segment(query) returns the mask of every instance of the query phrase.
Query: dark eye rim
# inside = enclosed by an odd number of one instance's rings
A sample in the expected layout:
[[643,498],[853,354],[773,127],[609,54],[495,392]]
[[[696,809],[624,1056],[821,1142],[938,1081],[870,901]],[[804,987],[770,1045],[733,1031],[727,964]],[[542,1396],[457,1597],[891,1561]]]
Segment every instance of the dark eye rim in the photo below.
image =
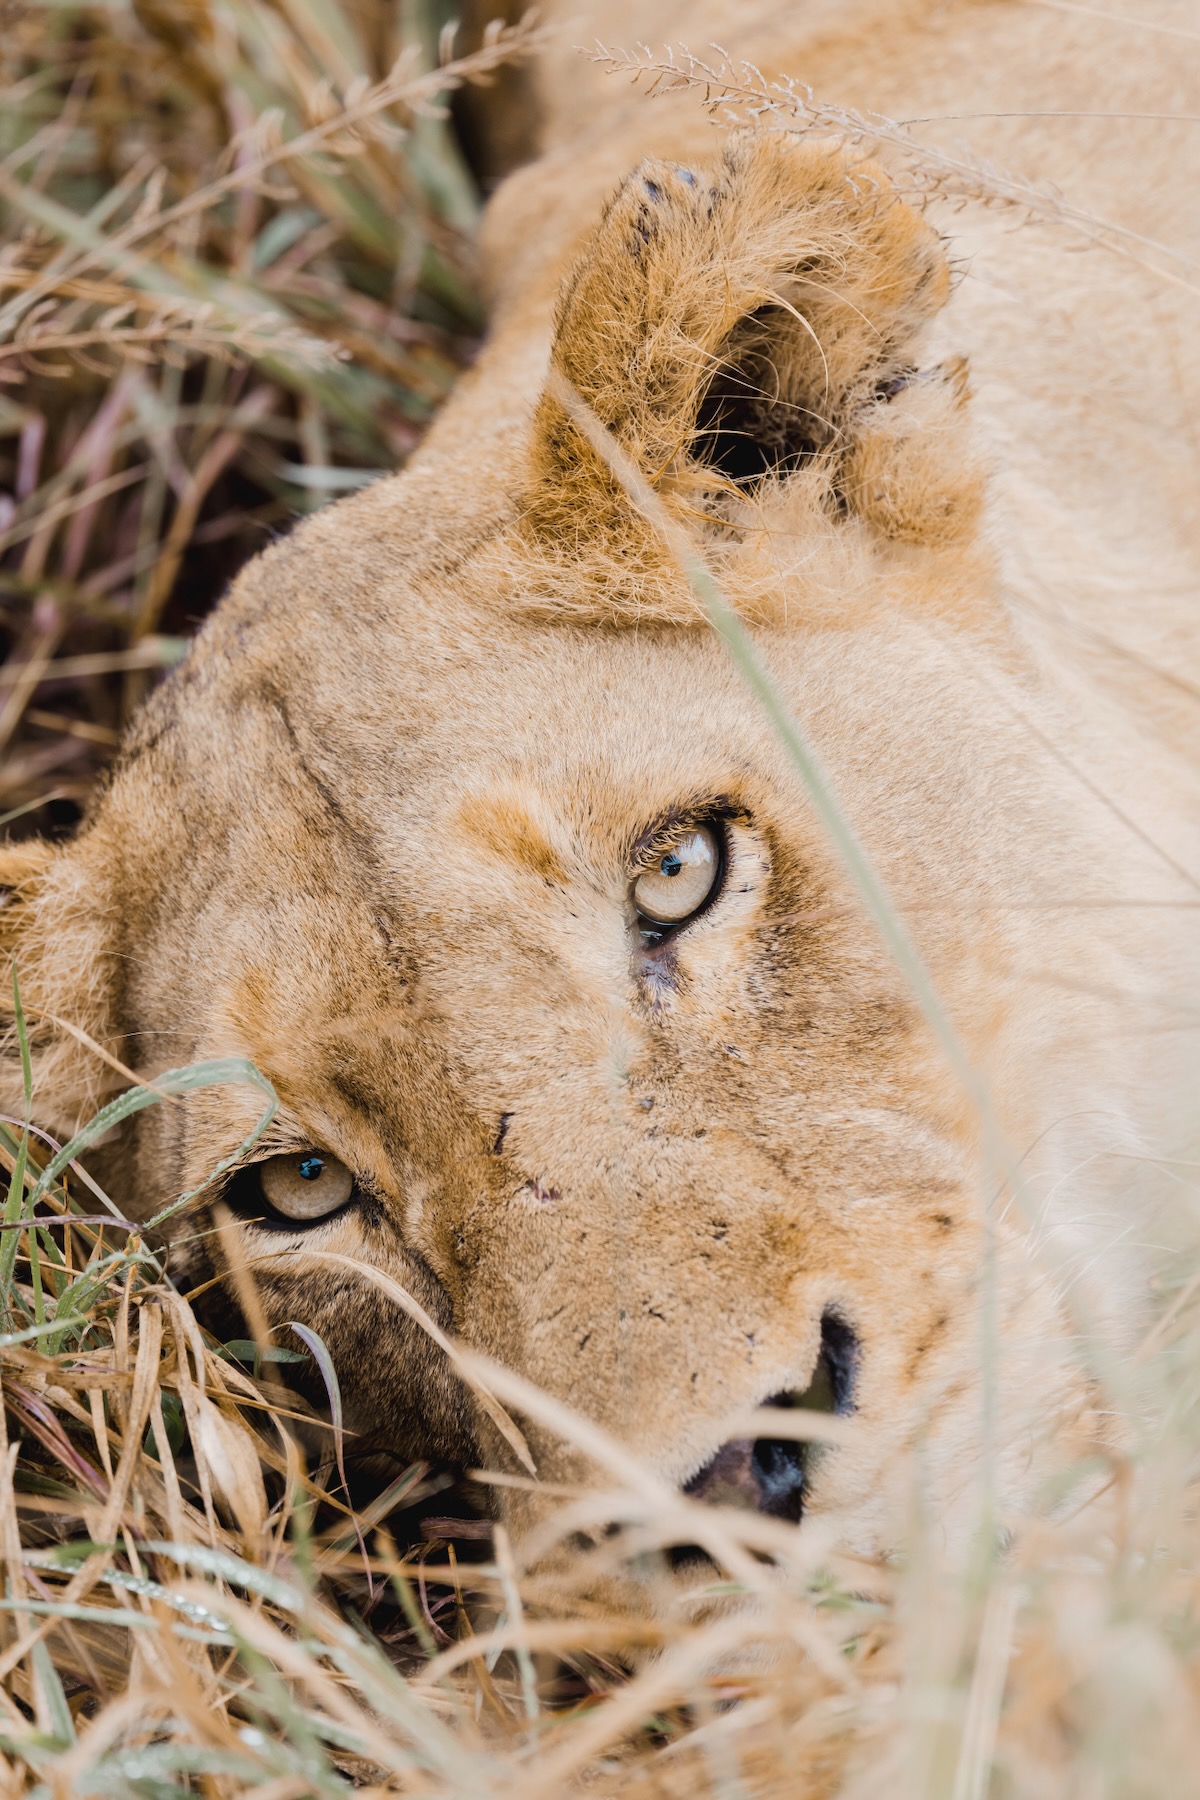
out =
[[638,876],[646,871],[654,861],[689,832],[704,829],[711,833],[716,847],[716,867],[712,883],[705,897],[691,913],[674,922],[656,921],[633,905],[643,948],[653,949],[670,940],[691,926],[715,904],[724,889],[730,858],[728,814],[713,812],[674,822],[669,830],[664,830],[648,843],[632,873],[630,891],[632,900]]
[[[351,1171],[353,1183],[350,1195],[342,1206],[313,1219],[295,1219],[281,1213],[268,1200],[261,1187],[261,1171],[274,1157],[262,1157],[236,1169],[228,1179],[218,1197],[241,1222],[271,1231],[294,1234],[308,1232],[342,1218],[367,1198],[367,1191]],[[334,1153],[317,1146],[304,1145],[302,1150],[333,1157]],[[288,1155],[296,1152],[278,1151],[276,1155]]]

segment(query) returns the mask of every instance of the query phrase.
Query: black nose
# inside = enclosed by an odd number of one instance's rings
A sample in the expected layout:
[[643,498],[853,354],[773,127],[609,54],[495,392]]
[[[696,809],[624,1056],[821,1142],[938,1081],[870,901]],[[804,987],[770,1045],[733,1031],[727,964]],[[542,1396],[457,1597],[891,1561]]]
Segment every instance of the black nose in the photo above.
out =
[[[758,1439],[751,1446],[751,1468],[758,1492],[758,1510],[772,1516],[798,1522],[803,1511],[804,1493],[808,1468],[808,1445],[790,1440]],[[779,1403],[777,1399],[769,1403],[774,1405]]]
[[[812,1471],[813,1446],[789,1439],[737,1439],[724,1444],[713,1459],[685,1486],[687,1495],[713,1503],[735,1505],[794,1522],[800,1521]],[[852,1411],[859,1340],[841,1315],[827,1309],[821,1320],[821,1349],[813,1379],[807,1390],[783,1392],[764,1403],[771,1408],[801,1409],[842,1414]]]

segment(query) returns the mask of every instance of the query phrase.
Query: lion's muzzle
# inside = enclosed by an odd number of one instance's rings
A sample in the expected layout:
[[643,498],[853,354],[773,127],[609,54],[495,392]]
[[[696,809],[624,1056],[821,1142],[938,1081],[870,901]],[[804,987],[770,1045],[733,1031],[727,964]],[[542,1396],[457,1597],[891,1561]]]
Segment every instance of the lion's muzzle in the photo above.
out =
[[[803,1511],[806,1488],[809,1484],[814,1446],[793,1439],[747,1438],[728,1440],[684,1488],[689,1497],[715,1504],[734,1506],[798,1523]],[[859,1343],[851,1327],[834,1311],[825,1311],[821,1323],[821,1348],[811,1384],[802,1391],[788,1391],[773,1396],[764,1403],[769,1409],[796,1409],[843,1414],[852,1412]]]

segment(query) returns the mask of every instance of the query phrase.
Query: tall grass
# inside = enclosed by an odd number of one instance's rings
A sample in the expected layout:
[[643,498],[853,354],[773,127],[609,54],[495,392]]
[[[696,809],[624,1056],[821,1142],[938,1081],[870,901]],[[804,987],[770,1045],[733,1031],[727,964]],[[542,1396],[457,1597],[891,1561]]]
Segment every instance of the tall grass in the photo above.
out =
[[[216,1082],[256,1084],[267,1123],[273,1096],[249,1066],[226,1062],[176,1072],[119,1099],[72,1145],[51,1145],[24,1115],[0,1123],[0,1558],[0,1776],[5,1792],[58,1796],[454,1796],[809,1796],[1135,1800],[1192,1794],[1200,1761],[1200,1542],[1195,1503],[1200,1274],[1180,1264],[1138,1364],[1153,1403],[1118,1450],[1067,1471],[1063,1490],[1098,1493],[1088,1506],[1048,1494],[1041,1515],[1011,1521],[1007,1556],[954,1560],[923,1510],[920,1455],[913,1455],[903,1557],[879,1567],[839,1554],[814,1519],[802,1529],[690,1502],[564,1406],[460,1352],[462,1372],[506,1407],[578,1442],[601,1472],[600,1491],[568,1495],[542,1539],[564,1550],[552,1578],[519,1561],[502,1533],[459,1518],[441,1472],[418,1463],[357,1509],[347,1491],[337,1378],[315,1333],[298,1349],[212,1337],[165,1275],[152,1241],[79,1165],[84,1143],[126,1114]],[[298,513],[402,461],[472,349],[479,326],[469,251],[476,201],[438,103],[456,68],[433,75],[439,22],[431,9],[309,0],[143,1],[136,6],[27,5],[5,27],[0,192],[8,227],[0,274],[0,603],[9,648],[0,689],[0,809],[52,830],[73,822],[130,709],[244,556]],[[616,1614],[593,1601],[597,1564],[638,1568],[646,1606]],[[702,1543],[713,1563],[683,1600],[658,1576],[661,1550]],[[286,1385],[289,1362],[305,1355],[324,1376],[330,1407],[312,1416]],[[719,626],[722,598],[685,544],[679,554]],[[851,1429],[787,1414],[768,1431]],[[601,1547],[573,1560],[568,1547],[584,1527]]]
[[8,9],[0,36],[0,218],[0,619],[9,652],[0,677],[0,813],[35,805],[41,828],[71,825],[153,671],[171,663],[236,566],[301,513],[402,463],[473,349],[480,326],[470,239],[479,203],[445,118],[445,99],[462,78],[522,52],[521,32],[439,73],[437,7],[311,0],[28,5]]

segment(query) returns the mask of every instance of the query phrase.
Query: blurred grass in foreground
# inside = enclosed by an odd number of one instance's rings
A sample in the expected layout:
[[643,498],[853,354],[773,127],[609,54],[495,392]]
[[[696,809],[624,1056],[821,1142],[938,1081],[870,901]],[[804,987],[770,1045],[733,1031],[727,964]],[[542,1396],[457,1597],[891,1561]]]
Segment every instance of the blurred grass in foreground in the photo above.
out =
[[[478,201],[439,103],[460,75],[437,76],[440,6],[370,0],[135,0],[129,5],[20,4],[5,7],[0,42],[0,643],[0,814],[33,806],[27,827],[69,828],[154,670],[170,664],[238,566],[297,515],[402,463],[473,350],[481,321],[473,283],[471,237]],[[510,41],[473,59],[476,71],[520,48]]]

